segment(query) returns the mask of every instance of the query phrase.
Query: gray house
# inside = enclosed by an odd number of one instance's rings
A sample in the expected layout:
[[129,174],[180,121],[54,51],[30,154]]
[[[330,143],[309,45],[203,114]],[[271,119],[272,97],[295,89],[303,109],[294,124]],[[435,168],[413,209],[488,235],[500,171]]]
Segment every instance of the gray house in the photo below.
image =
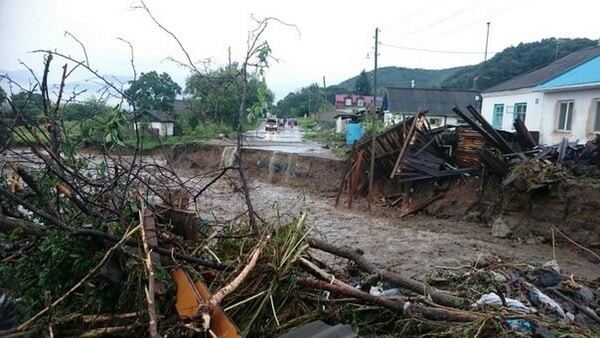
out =
[[427,117],[431,127],[438,127],[446,125],[457,125],[463,123],[457,115],[451,109],[456,106],[463,107],[470,105],[475,107],[479,107],[481,102],[480,93],[476,91],[441,89],[386,87],[386,93],[383,104],[384,120],[387,125],[397,124],[406,118],[414,116],[419,112],[428,111]]
[[136,129],[140,127],[144,124],[147,124],[149,128],[153,129],[161,136],[172,136],[174,132],[174,128],[175,118],[168,113],[160,111],[148,110],[144,110],[139,113],[138,117],[137,126],[134,122],[134,128]]

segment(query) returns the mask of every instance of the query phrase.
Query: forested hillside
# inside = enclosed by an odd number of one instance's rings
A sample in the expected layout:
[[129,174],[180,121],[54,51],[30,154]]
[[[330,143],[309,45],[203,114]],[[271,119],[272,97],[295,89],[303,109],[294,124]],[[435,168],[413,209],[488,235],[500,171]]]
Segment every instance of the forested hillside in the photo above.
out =
[[[383,67],[378,69],[378,87],[393,86],[408,87],[411,85],[411,81],[414,81],[416,87],[440,87],[445,80],[464,68],[465,67],[458,67],[438,70],[426,69],[415,69],[390,66],[392,67]],[[358,75],[354,77],[339,83],[338,86],[352,90],[354,90],[356,81],[358,79]],[[373,71],[368,71],[367,75],[372,82],[373,79]]]
[[598,42],[588,39],[561,39],[549,38],[537,42],[527,43],[521,43],[516,46],[507,48],[486,62],[471,66],[464,67],[444,80],[441,85],[443,87],[452,88],[475,89],[484,90],[509,79],[517,75],[535,70],[548,64],[559,58],[579,49],[596,45]]

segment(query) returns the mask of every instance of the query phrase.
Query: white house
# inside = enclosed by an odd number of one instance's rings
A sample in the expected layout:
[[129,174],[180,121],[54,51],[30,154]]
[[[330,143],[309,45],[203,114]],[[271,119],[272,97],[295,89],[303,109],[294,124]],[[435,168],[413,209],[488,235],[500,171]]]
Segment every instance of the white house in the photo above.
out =
[[145,124],[150,128],[155,130],[159,136],[172,136],[174,132],[173,131],[175,119],[172,116],[165,112],[159,111],[143,110],[138,116],[138,122],[133,124],[134,129],[141,128]]
[[544,67],[519,76],[490,88],[482,93],[483,100],[481,113],[495,128],[510,131],[514,130],[513,123],[516,118],[523,120],[530,131],[539,133],[539,142],[543,144],[554,144],[559,142],[565,137],[572,141],[583,142],[594,137],[600,130],[600,46],[581,49],[555,61]]
[[470,105],[479,108],[480,96],[479,92],[473,91],[441,89],[417,88],[409,88],[387,87],[383,103],[384,117],[384,122],[388,125],[396,124],[406,118],[414,116],[418,113],[424,111],[428,111],[427,118],[432,128],[448,125],[457,125],[465,123],[451,110],[456,106],[463,107]]

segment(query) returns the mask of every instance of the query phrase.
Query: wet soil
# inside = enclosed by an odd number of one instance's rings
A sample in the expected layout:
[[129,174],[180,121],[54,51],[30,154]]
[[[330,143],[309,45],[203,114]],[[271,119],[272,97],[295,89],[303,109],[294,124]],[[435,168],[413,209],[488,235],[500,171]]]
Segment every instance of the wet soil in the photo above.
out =
[[[444,219],[423,215],[399,218],[397,211],[378,205],[370,212],[365,211],[364,201],[360,201],[354,209],[347,209],[346,206],[335,207],[335,195],[330,193],[318,193],[297,187],[289,187],[253,180],[251,184],[252,199],[259,215],[267,220],[276,220],[278,214],[287,219],[296,216],[303,210],[309,213],[307,223],[328,240],[339,245],[346,245],[363,249],[367,258],[392,270],[405,272],[420,277],[440,266],[451,267],[458,266],[474,261],[480,254],[489,253],[531,264],[544,263],[553,258],[552,246],[548,244],[526,244],[513,239],[502,239],[491,236],[491,227],[481,223]],[[219,219],[236,217],[246,209],[240,194],[225,179],[211,188],[204,194],[200,203],[202,216],[209,219],[215,217]],[[591,279],[600,278],[600,265],[592,263],[581,257],[566,244],[559,244],[556,253],[556,258],[563,271]]]

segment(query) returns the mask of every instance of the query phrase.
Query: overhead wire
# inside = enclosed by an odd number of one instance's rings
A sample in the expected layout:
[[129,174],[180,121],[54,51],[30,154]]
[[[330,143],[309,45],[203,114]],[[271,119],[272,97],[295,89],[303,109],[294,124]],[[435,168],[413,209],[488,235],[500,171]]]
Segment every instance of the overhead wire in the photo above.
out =
[[[442,54],[447,54],[470,55],[483,55],[485,52],[469,51],[447,50],[428,49],[424,48],[417,48],[405,46],[402,46],[386,43],[381,42],[380,45],[393,48],[406,50],[418,52],[437,53]],[[492,54],[496,52],[488,52],[488,54]]]
[[422,45],[428,42],[435,41],[443,37],[446,37],[456,32],[475,25],[485,23],[491,21],[490,19],[506,11],[514,8],[530,0],[521,0],[512,4],[501,9],[496,11],[487,18],[489,19],[480,19],[474,20],[466,24],[453,29],[447,30],[439,34],[421,39],[416,45]]
[[412,35],[418,33],[447,21],[453,18],[461,15],[487,0],[476,0],[464,8],[463,8],[455,12],[450,15],[433,22],[426,25],[405,33],[399,36],[400,38]]

